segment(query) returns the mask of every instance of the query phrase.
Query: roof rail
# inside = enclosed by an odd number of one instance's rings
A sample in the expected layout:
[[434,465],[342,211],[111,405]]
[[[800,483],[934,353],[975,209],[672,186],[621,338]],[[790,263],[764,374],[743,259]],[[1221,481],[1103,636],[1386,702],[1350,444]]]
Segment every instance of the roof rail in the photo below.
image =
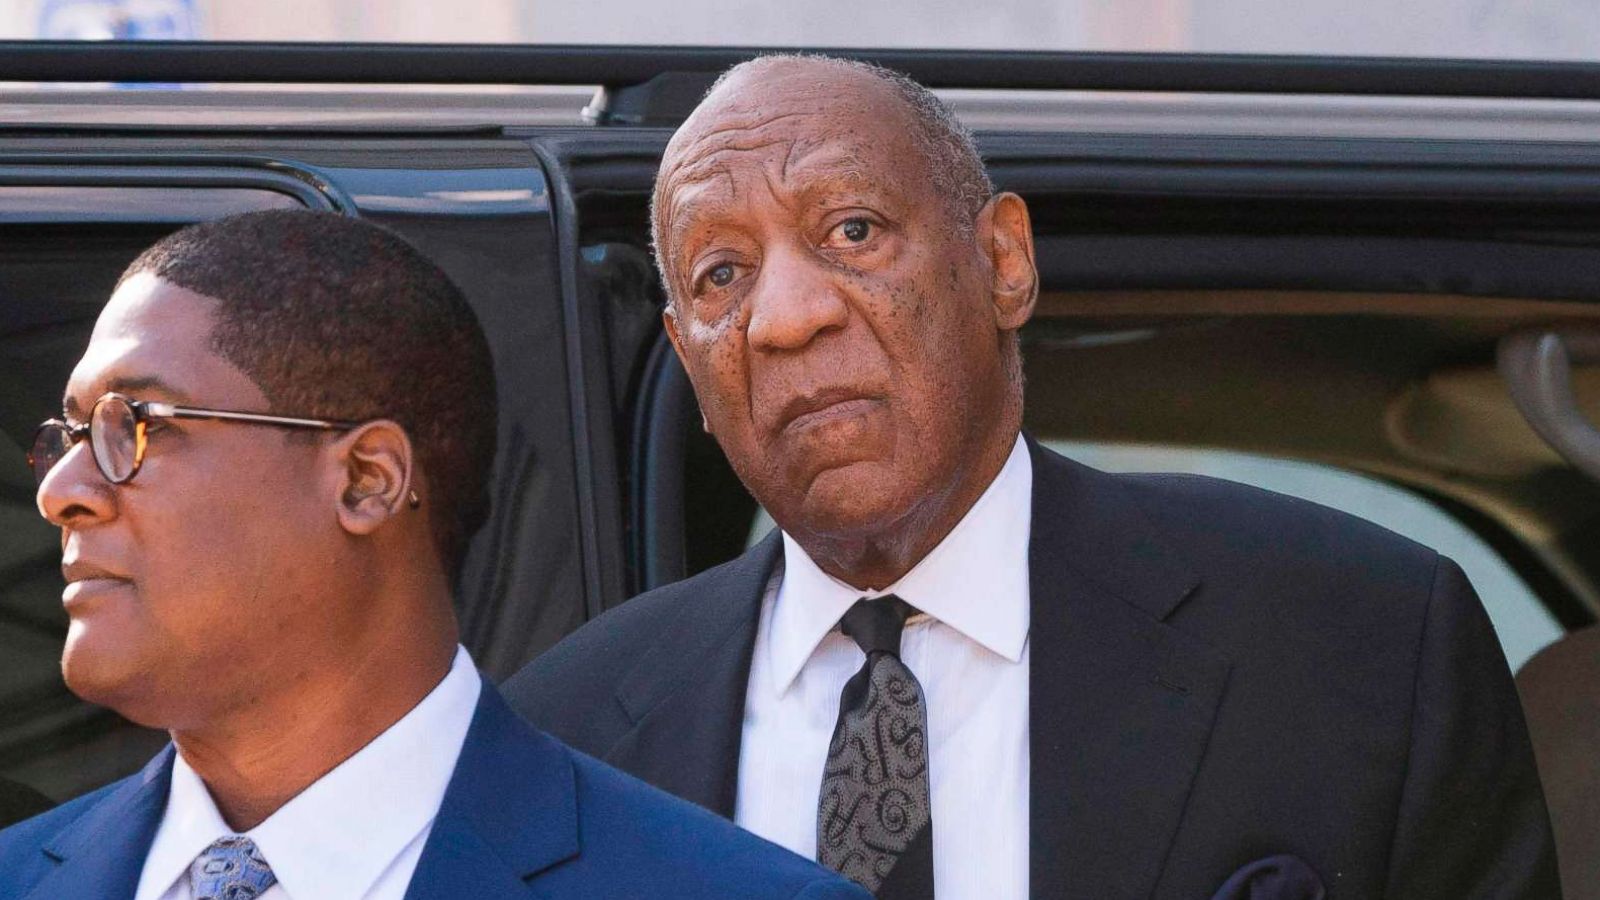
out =
[[[708,73],[763,53],[804,52],[805,48],[747,47],[345,43],[0,41],[0,81],[45,82],[162,82],[518,84],[594,84],[617,88],[640,84],[665,73]],[[815,52],[875,62],[906,73],[929,87],[1065,90],[1317,94],[1569,99],[1600,99],[1600,64],[1586,62],[1321,56],[831,48]]]

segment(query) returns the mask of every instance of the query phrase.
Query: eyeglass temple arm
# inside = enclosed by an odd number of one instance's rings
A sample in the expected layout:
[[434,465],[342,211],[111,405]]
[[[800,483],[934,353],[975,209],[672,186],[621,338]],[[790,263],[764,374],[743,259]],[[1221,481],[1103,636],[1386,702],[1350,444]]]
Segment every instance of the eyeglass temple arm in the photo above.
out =
[[157,402],[145,402],[142,408],[147,416],[161,418],[214,419],[293,427],[329,430],[347,430],[354,427],[359,423],[346,421],[280,416],[265,414],[187,407]]

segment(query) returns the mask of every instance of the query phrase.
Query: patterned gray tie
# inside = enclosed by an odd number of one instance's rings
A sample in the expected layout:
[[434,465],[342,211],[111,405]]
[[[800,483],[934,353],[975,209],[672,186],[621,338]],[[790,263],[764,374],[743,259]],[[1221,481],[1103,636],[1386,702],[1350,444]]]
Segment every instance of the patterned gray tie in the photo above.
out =
[[276,877],[252,840],[242,836],[231,836],[217,840],[198,856],[189,870],[194,900],[254,900],[276,883]]
[[932,897],[931,813],[927,759],[927,710],[920,684],[899,657],[901,635],[912,608],[893,595],[857,602],[841,619],[841,629],[867,653],[863,667],[847,682],[842,692],[839,716],[829,748],[820,795],[817,824],[818,861],[878,894],[892,872],[896,882],[913,887],[908,896]]

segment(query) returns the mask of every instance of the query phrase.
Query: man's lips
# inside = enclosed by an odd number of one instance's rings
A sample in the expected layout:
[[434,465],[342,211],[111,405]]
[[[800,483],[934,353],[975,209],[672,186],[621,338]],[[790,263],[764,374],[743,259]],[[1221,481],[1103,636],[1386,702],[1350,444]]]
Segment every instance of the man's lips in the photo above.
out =
[[79,560],[75,560],[68,562],[63,562],[62,569],[63,577],[70,584],[86,581],[119,581],[124,582],[131,581],[127,577],[116,573],[109,569],[96,564]]
[[858,390],[836,388],[814,392],[791,400],[782,409],[779,420],[783,430],[795,431],[837,419],[847,418],[869,409],[878,403],[880,399],[869,396]]
[[103,567],[89,563],[75,561],[62,566],[63,575],[68,583],[62,595],[63,606],[70,610],[96,596],[107,592],[123,590],[132,586],[132,581]]

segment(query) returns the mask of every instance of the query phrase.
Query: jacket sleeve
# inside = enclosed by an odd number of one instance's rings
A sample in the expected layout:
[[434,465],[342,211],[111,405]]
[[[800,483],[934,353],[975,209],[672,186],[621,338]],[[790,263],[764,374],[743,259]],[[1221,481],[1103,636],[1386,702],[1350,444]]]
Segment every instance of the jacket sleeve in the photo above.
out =
[[1409,759],[1389,861],[1386,896],[1393,898],[1558,898],[1560,894],[1553,838],[1525,722],[1512,678],[1487,614],[1460,568],[1442,555],[1437,562],[1418,652],[1411,721]]

